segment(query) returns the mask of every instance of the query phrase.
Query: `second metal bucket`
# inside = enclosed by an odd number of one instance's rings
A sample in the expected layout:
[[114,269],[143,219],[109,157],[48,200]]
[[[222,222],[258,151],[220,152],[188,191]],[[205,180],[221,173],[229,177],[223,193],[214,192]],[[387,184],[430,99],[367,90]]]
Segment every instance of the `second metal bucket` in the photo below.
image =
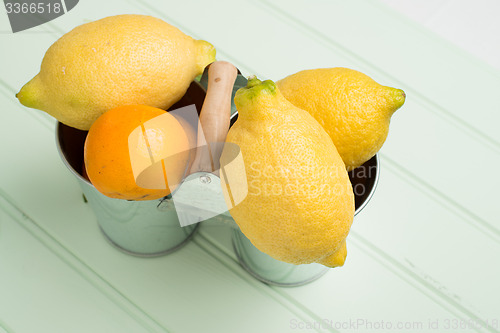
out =
[[[310,264],[296,265],[283,262],[275,259],[257,249],[245,235],[244,235],[236,225],[233,231],[232,239],[233,247],[240,264],[246,271],[259,280],[267,284],[285,287],[291,287],[304,285],[316,280],[330,270],[324,266],[316,263]],[[355,215],[359,213],[366,205],[371,198],[378,182],[379,174],[379,160],[377,154],[360,167],[350,172],[349,176],[353,188],[355,200]]]

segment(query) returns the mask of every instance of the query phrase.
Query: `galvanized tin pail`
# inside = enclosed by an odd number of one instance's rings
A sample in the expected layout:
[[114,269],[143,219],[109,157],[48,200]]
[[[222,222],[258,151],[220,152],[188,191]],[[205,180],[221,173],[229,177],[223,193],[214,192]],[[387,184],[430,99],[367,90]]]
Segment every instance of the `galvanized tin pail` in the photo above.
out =
[[[108,241],[119,249],[129,254],[148,257],[164,255],[173,252],[188,242],[193,235],[199,224],[181,227],[175,210],[168,197],[159,200],[139,201],[130,201],[110,198],[102,194],[86,179],[82,177],[83,157],[83,149],[87,132],[75,129],[58,122],[56,129],[56,143],[61,159],[77,180],[83,192],[84,197],[95,214],[99,226],[103,234]],[[173,110],[185,106],[195,104],[198,111],[201,109],[206,91],[198,82],[193,82],[182,99],[170,108]]]

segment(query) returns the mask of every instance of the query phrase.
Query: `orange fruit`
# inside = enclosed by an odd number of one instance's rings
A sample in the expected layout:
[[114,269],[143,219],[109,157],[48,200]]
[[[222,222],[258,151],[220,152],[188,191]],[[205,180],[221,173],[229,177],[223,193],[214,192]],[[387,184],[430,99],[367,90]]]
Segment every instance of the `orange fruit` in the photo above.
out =
[[129,105],[115,108],[106,112],[97,119],[89,130],[85,143],[84,152],[84,161],[88,177],[97,190],[108,197],[129,200],[152,200],[166,196],[179,184],[184,175],[189,158],[189,139],[182,125],[174,116],[163,110],[145,105]]

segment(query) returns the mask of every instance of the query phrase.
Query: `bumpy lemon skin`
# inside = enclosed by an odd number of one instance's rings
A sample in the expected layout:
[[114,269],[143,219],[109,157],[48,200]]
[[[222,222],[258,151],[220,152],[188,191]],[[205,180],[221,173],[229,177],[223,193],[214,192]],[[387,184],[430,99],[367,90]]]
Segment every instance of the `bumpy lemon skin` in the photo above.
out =
[[106,111],[122,105],[146,105],[163,109],[167,109],[181,98],[195,77],[200,74],[207,65],[215,60],[215,48],[208,42],[194,39],[186,35],[174,26],[154,17],[142,15],[116,15],[78,26],[58,39],[47,51],[43,59],[39,74],[22,87],[17,97],[23,105],[45,111],[66,125],[83,130],[89,130],[93,122]]
[[[330,138],[318,122],[307,112],[296,107],[286,100],[272,81],[261,82],[255,78],[251,78],[246,88],[242,88],[236,93],[235,101],[239,114],[238,119],[228,132],[227,141],[238,145],[244,161],[245,171],[240,175],[248,185],[248,193],[244,200],[230,209],[230,213],[242,231],[258,249],[279,260],[294,264],[320,263],[330,267],[343,266],[346,256],[346,240],[354,215],[354,198],[352,188],[344,164]],[[224,149],[221,159],[221,165],[227,165],[233,155]],[[222,186],[231,187],[231,179],[227,183],[222,176]],[[226,200],[229,206],[232,202],[226,195]]]
[[346,68],[337,67],[306,70],[293,74],[277,82],[278,87],[283,94],[292,104],[309,112],[324,128],[332,139],[348,170],[355,169],[371,158],[381,149],[388,135],[391,116],[404,104],[406,95],[403,90],[381,85],[361,72]]

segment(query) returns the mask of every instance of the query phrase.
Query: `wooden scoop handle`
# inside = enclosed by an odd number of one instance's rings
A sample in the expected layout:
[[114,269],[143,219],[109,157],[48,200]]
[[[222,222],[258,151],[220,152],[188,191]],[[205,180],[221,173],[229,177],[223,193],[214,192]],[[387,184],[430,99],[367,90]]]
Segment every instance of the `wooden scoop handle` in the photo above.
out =
[[208,82],[207,93],[200,113],[197,144],[198,149],[189,174],[200,171],[204,171],[213,172],[219,169],[219,160],[229,127],[230,121],[231,99],[233,86],[237,76],[237,70],[235,66],[228,62],[224,61],[217,61],[208,66]]

